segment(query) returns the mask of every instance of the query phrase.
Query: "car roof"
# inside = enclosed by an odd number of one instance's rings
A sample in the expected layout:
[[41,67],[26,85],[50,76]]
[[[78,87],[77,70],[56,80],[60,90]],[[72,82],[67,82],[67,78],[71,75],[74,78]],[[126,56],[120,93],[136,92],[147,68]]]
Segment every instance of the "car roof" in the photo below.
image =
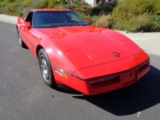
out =
[[56,9],[50,8],[52,9],[46,8],[42,8],[44,9],[32,9],[30,10],[34,12],[39,11],[70,11],[72,10],[64,9]]

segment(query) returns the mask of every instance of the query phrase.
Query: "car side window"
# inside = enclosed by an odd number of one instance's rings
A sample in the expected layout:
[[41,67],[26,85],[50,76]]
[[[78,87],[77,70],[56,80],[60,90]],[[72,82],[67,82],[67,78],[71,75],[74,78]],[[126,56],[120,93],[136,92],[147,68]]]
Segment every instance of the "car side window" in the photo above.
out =
[[26,20],[26,22],[30,22],[32,26],[33,13],[34,12],[30,12],[26,18],[25,22]]

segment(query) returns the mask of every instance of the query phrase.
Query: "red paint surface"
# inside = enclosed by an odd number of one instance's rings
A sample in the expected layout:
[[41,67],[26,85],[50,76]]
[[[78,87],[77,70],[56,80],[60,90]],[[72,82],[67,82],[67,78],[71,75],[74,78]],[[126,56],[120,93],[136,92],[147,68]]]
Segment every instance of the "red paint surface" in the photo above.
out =
[[[139,47],[128,38],[121,34],[112,30],[93,26],[92,25],[86,26],[73,26],[67,27],[45,28],[32,28],[28,29],[28,28],[24,26],[24,22],[22,18],[18,18],[17,23],[18,28],[20,32],[20,36],[31,51],[37,57],[36,50],[39,45],[43,47],[46,51],[50,60],[51,64],[55,65],[59,68],[63,69],[69,73],[68,78],[65,78],[54,72],[54,65],[53,68],[53,73],[57,82],[67,85],[79,91],[88,95],[92,95],[110,91],[124,87],[129,85],[133,83],[139,79],[147,73],[149,69],[149,65],[145,67],[141,73],[138,72],[139,66],[143,65],[147,60],[149,63],[149,56]],[[116,75],[117,73],[121,80],[113,82],[94,85],[90,85],[90,80],[94,79],[94,78],[112,75]],[[118,57],[113,56],[114,51],[121,55]],[[132,76],[126,75],[132,73]],[[49,10],[48,8],[44,10]],[[40,9],[41,11],[44,9]]]

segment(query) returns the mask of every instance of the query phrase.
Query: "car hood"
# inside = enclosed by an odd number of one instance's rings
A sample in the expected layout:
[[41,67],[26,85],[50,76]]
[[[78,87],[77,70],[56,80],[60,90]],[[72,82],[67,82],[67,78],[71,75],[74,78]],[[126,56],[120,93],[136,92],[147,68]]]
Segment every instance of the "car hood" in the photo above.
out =
[[52,43],[62,52],[65,57],[64,59],[67,59],[68,63],[69,64],[73,64],[69,66],[71,68],[67,68],[67,66],[59,66],[67,70],[69,70],[69,72],[73,72],[79,69],[97,65],[115,61],[134,55],[137,53],[142,51],[139,47],[126,37],[119,33],[109,29],[106,29],[93,26],[76,26],[72,27],[59,27],[55,28],[39,29],[36,31],[45,34]]

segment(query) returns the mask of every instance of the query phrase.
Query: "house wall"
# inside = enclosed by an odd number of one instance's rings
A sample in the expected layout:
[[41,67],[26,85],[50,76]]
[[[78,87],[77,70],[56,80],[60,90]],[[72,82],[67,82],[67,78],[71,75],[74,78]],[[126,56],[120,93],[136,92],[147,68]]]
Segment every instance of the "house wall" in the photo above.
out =
[[92,6],[96,5],[95,4],[95,1],[97,0],[84,0],[84,1]]
[[101,1],[105,2],[113,1],[111,0],[82,0],[84,1],[92,6],[96,6],[97,4],[103,2]]

